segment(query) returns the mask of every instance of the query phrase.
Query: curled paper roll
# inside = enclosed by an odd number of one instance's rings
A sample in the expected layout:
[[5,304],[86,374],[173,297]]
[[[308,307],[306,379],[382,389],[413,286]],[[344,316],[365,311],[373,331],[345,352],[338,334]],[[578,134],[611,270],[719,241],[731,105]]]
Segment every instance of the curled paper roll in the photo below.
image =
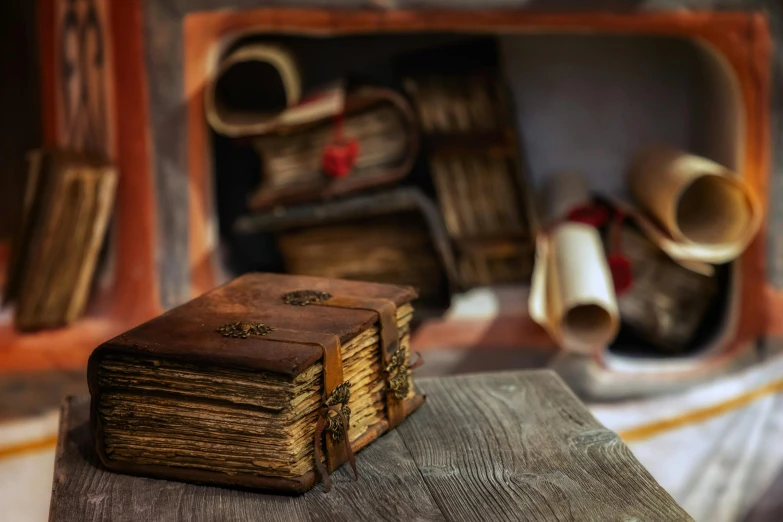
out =
[[654,222],[639,215],[635,216],[644,232],[673,259],[718,263],[728,262],[739,256],[751,242],[761,225],[761,207],[757,197],[743,179],[724,167],[710,160],[665,147],[651,147],[639,154],[633,164],[629,180],[632,193],[640,206],[654,218]]
[[619,315],[612,280],[599,234],[594,227],[578,223],[563,223],[546,236],[541,234],[537,243],[536,262],[533,275],[529,305],[531,318],[546,329],[556,342],[564,349],[575,352],[590,353],[603,348],[616,337],[619,327]]
[[294,107],[300,102],[302,85],[300,73],[293,55],[283,47],[270,44],[252,44],[240,47],[231,53],[222,60],[214,77],[207,83],[205,95],[205,110],[208,123],[219,133],[231,137],[263,133],[276,123],[277,117],[287,109]]

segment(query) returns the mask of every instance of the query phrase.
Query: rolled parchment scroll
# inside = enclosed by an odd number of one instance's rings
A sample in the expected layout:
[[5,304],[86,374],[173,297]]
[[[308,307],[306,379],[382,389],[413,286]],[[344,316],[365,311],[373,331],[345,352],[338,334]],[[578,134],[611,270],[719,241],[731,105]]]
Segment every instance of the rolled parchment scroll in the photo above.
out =
[[556,342],[563,348],[572,352],[591,353],[604,347],[616,337],[619,329],[619,315],[611,276],[600,237],[595,228],[584,224],[566,222],[558,226],[548,234],[541,234],[537,242],[536,261],[532,280],[529,307],[531,318],[546,329]]
[[300,103],[302,95],[302,81],[295,57],[284,47],[272,44],[250,44],[235,49],[220,62],[214,76],[208,80],[205,90],[205,111],[208,122],[217,133],[232,137],[260,134],[277,124],[286,110],[295,107]]
[[652,219],[640,213],[634,216],[645,234],[673,259],[705,262],[719,264],[733,260],[744,251],[760,228],[762,217],[761,205],[756,195],[743,179],[724,167],[710,160],[665,147],[656,146],[645,149],[634,160],[630,174],[629,183],[631,191],[639,205]]

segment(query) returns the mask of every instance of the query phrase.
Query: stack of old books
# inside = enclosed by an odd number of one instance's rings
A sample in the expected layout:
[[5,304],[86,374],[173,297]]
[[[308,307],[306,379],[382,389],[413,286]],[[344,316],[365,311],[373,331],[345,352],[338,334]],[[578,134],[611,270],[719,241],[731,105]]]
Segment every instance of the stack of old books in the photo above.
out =
[[205,96],[205,112],[209,123],[216,132],[225,136],[245,139],[253,144],[261,164],[261,182],[247,200],[251,210],[261,212],[277,205],[313,201],[398,181],[411,170],[418,151],[419,136],[414,114],[406,98],[394,90],[370,85],[353,86],[347,90],[339,79],[326,84],[310,85],[294,53],[284,46],[272,43],[250,42],[239,46],[224,57],[207,85]]
[[36,151],[30,154],[30,168],[23,207],[24,212],[14,245],[4,298],[4,302],[15,302],[15,326],[21,330],[33,330],[66,326],[82,315],[89,293],[99,254],[113,206],[117,177],[115,169],[102,161],[80,154],[50,151]]
[[460,278],[465,287],[492,284],[527,281],[532,270],[533,248],[526,208],[525,192],[518,176],[518,163],[515,134],[508,118],[509,110],[506,91],[494,71],[468,72],[463,73],[419,74],[408,77],[404,86],[414,101],[428,148],[429,163],[441,211],[449,234],[457,247]]
[[324,119],[294,128],[279,129],[275,132],[258,137],[254,143],[262,162],[263,184],[251,198],[251,206],[263,207],[271,200],[277,200],[289,194],[302,192],[305,188],[322,186],[328,174],[324,172],[324,153],[336,140],[356,144],[356,150],[346,173],[356,184],[360,180],[385,180],[393,170],[409,171],[415,153],[415,134],[412,130],[412,116],[404,99],[392,91],[367,87],[349,94],[346,117]]
[[[194,481],[303,492],[316,482],[318,466],[325,460],[332,470],[339,465],[329,447],[345,445],[343,418],[348,428],[347,441],[355,452],[398,423],[423,400],[415,394],[408,367],[409,327],[413,311],[410,301],[416,294],[406,287],[267,274],[249,274],[211,292],[100,346],[91,357],[89,373],[93,405],[93,422],[99,454],[106,466],[120,471]],[[321,416],[326,423],[327,456],[321,456],[318,426]]]

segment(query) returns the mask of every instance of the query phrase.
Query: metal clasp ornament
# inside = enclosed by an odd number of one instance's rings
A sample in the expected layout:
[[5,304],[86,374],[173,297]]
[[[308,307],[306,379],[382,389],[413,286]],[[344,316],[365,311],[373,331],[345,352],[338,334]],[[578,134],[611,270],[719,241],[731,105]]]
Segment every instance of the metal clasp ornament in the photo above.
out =
[[220,333],[225,337],[240,338],[245,339],[251,335],[260,336],[266,335],[272,332],[275,329],[263,323],[251,322],[236,322],[224,324],[215,330]]
[[350,421],[351,411],[347,404],[350,399],[350,392],[351,382],[345,381],[336,387],[327,399],[324,404],[327,408],[339,406],[340,413],[332,416],[327,415],[327,422],[326,431],[330,432],[334,440],[341,441],[346,435],[344,426],[350,426]]
[[324,302],[331,299],[332,295],[327,292],[312,290],[300,290],[296,291],[290,292],[283,296],[283,300],[286,304],[300,306],[305,306],[311,304],[316,304]]

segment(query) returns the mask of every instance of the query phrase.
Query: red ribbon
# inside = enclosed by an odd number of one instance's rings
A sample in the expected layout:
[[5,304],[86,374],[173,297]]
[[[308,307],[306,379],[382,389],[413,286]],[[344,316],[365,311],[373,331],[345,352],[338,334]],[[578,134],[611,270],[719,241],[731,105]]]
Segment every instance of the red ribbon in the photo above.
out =
[[343,124],[344,116],[341,114],[335,117],[335,124],[333,141],[325,146],[322,157],[322,167],[324,172],[328,175],[334,178],[342,178],[347,176],[354,168],[359,154],[359,144],[356,139],[346,140],[343,134]]
[[633,286],[633,276],[630,262],[622,252],[621,237],[621,228],[626,216],[621,210],[615,209],[613,219],[610,224],[610,210],[604,206],[591,204],[573,208],[568,214],[567,220],[585,224],[598,228],[609,223],[609,246],[610,254],[606,257],[612,277],[616,295],[619,296],[628,291]]

